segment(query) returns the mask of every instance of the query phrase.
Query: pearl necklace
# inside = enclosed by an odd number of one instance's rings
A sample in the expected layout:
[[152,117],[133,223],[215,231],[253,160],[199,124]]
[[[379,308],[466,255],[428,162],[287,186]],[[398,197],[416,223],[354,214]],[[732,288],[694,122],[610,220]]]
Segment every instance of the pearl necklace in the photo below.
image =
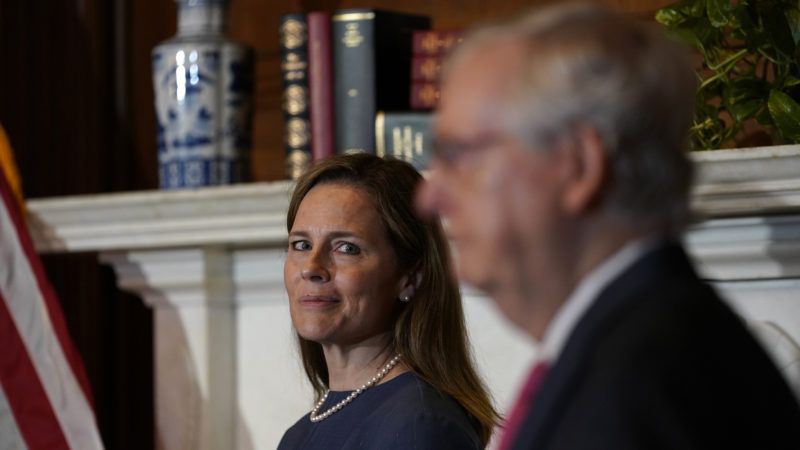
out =
[[350,393],[347,397],[336,404],[321,414],[317,414],[319,410],[325,402],[330,392],[330,389],[327,390],[321,399],[311,411],[309,415],[310,422],[318,422],[325,419],[340,410],[355,399],[360,394],[377,383],[399,362],[401,355],[397,354],[385,365],[381,369],[376,375],[359,388]]

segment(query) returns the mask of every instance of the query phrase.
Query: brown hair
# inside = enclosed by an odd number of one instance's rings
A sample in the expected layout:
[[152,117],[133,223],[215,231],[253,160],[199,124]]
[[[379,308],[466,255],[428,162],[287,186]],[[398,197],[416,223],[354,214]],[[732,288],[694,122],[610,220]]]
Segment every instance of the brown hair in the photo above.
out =
[[[388,346],[392,351],[403,355],[403,361],[413,373],[439,391],[450,395],[476,419],[476,430],[485,445],[499,417],[492,404],[487,390],[475,370],[469,346],[458,284],[450,272],[448,245],[438,220],[421,219],[415,213],[413,203],[415,187],[423,177],[409,164],[400,160],[382,159],[369,154],[335,155],[314,166],[299,179],[292,195],[287,216],[287,229],[291,231],[300,203],[314,186],[324,183],[337,183],[353,186],[371,198],[387,232],[402,272],[420,274],[420,282],[411,301],[399,304]],[[298,336],[301,356],[304,368],[318,398],[323,395],[329,384],[327,367],[321,345]]]

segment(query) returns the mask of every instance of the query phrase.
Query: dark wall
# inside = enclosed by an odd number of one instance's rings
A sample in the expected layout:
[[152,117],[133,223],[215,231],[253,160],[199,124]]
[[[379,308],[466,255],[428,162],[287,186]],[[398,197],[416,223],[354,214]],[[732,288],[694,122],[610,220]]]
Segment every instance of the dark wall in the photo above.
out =
[[[124,22],[115,20],[126,6],[122,1],[88,0],[50,0],[46,2],[21,0],[0,0],[0,120],[13,146],[27,198],[47,197],[141,189],[154,186],[155,169],[139,164],[135,147],[137,134],[132,128],[129,78],[125,75],[126,44]],[[49,277],[59,295],[72,337],[83,358],[93,391],[95,409],[104,442],[109,449],[145,449],[153,447],[153,359],[152,314],[139,299],[117,291],[112,270],[98,265],[96,254],[44,255],[43,260]]]

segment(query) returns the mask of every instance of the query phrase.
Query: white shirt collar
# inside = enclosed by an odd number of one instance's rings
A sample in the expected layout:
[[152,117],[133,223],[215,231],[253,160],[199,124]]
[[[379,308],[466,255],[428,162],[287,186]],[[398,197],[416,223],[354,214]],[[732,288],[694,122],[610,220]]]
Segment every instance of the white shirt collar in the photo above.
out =
[[657,239],[648,238],[631,241],[588,273],[580,282],[557,312],[553,319],[547,327],[540,345],[539,361],[546,362],[552,365],[558,357],[572,332],[583,315],[594,302],[602,290],[613,280],[620,275],[637,260],[657,244]]

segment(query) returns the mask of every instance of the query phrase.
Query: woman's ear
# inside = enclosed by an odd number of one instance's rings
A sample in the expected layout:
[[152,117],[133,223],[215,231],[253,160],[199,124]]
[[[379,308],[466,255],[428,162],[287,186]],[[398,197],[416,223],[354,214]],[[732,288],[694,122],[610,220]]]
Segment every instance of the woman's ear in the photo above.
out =
[[402,277],[400,281],[400,291],[398,297],[401,301],[407,302],[412,298],[421,284],[422,278],[421,270],[416,270],[411,273]]

